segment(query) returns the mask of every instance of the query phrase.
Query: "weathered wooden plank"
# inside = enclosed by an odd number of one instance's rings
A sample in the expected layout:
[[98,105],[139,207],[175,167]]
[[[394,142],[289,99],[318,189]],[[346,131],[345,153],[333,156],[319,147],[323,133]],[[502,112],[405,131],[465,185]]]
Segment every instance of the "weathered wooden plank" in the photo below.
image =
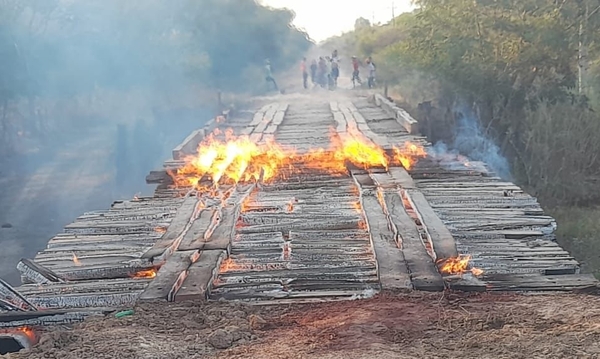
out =
[[32,303],[14,288],[9,284],[2,279],[0,279],[0,293],[1,297],[10,301],[11,303],[20,308],[27,311],[37,311],[37,306]]
[[204,129],[197,129],[190,134],[187,138],[172,151],[172,155],[174,160],[180,160],[189,155],[196,153],[198,146],[205,136],[205,132]]
[[207,208],[202,210],[199,217],[192,223],[190,228],[185,235],[179,245],[178,250],[181,251],[185,251],[201,249],[205,241],[204,236],[218,210],[215,208]]
[[142,261],[135,261],[128,263],[117,263],[110,265],[100,265],[76,267],[76,266],[60,268],[53,268],[56,273],[67,281],[74,281],[98,279],[131,278],[141,271],[150,270],[154,268],[153,264]]
[[21,275],[35,283],[40,284],[45,284],[55,282],[63,282],[64,280],[58,275],[51,270],[40,265],[29,259],[22,258],[17,265],[17,269],[21,274]]
[[431,239],[434,250],[436,254],[436,260],[457,257],[458,253],[457,253],[455,241],[452,235],[448,229],[435,213],[421,192],[414,190],[406,190],[403,193],[411,204],[411,206],[417,214],[421,222]]
[[188,275],[181,287],[175,296],[175,301],[194,300],[200,299],[203,300],[207,299],[214,280],[217,277],[218,271],[222,261],[227,255],[226,251],[222,250],[206,250],[201,253],[199,260],[191,265],[189,269]]
[[0,313],[0,328],[10,328],[30,326],[45,326],[65,324],[71,324],[83,321],[86,318],[92,316],[102,316],[111,312],[115,309],[105,308],[85,308],[87,309],[63,310],[47,310],[31,312],[16,312]]
[[393,236],[395,235],[390,231],[388,221],[385,215],[381,209],[376,198],[372,196],[362,196],[362,205],[367,221],[368,230],[370,234],[377,265],[378,275],[382,289],[389,290],[407,290],[412,289],[411,279],[408,273],[403,253],[396,245]]
[[175,252],[167,259],[165,263],[160,269],[154,279],[139,297],[139,300],[144,301],[160,299],[164,299],[166,300],[182,273],[186,272],[193,262],[197,259],[198,251],[194,250],[190,251],[179,251]]
[[409,270],[414,287],[418,290],[435,291],[440,291],[444,289],[444,283],[440,274],[438,271],[433,259],[428,253],[423,243],[417,227],[406,211],[402,203],[402,200],[397,192],[384,193],[384,200],[391,220],[393,224],[397,235],[402,244],[402,251]]
[[152,248],[147,251],[142,255],[141,259],[147,259],[151,261],[155,258],[163,254],[173,243],[178,237],[185,235],[184,232],[192,220],[199,200],[195,197],[189,196],[184,201],[179,208],[173,220],[162,237],[154,244]]

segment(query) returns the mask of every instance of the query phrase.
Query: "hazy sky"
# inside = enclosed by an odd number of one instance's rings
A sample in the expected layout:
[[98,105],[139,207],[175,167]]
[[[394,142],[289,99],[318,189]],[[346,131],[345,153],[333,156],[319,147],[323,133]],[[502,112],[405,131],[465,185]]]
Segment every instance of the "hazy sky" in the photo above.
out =
[[294,23],[297,27],[302,28],[316,41],[320,41],[332,36],[348,31],[352,30],[356,19],[360,17],[366,18],[372,21],[386,23],[392,18],[392,4],[394,4],[396,17],[400,13],[412,10],[411,0],[293,0],[259,0],[260,3],[274,7],[285,7],[294,10],[296,14],[296,18]]

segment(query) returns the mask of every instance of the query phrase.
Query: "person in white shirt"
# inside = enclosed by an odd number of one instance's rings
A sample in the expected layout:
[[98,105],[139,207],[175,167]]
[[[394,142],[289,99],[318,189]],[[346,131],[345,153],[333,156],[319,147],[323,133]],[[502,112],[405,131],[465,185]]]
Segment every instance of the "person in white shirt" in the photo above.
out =
[[368,86],[369,88],[373,88],[375,86],[376,68],[374,64],[370,58],[367,61],[367,66],[369,74],[368,79]]

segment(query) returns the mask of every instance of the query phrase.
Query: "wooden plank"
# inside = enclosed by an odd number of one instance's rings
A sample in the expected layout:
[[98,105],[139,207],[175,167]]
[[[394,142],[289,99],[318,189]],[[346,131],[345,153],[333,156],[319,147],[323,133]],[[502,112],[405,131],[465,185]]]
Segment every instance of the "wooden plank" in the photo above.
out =
[[152,248],[145,252],[140,258],[145,259],[152,261],[156,257],[162,255],[185,230],[193,216],[198,202],[198,198],[190,196],[186,198],[177,211],[175,216],[163,236],[154,244]]
[[167,260],[165,264],[161,267],[153,281],[148,286],[140,296],[139,301],[146,301],[160,299],[164,299],[166,300],[182,273],[187,271],[198,254],[198,251],[193,250],[191,251],[178,251],[173,253]]
[[172,155],[174,160],[180,160],[184,158],[188,155],[192,155],[192,154],[196,153],[198,146],[205,136],[205,132],[204,129],[197,129],[190,134],[187,138],[172,151]]
[[397,246],[393,238],[394,235],[388,227],[388,221],[381,209],[376,198],[372,196],[362,196],[362,207],[367,219],[368,232],[370,233],[372,245],[377,263],[377,267],[378,275],[382,289],[387,290],[407,290],[412,289],[411,279],[408,273],[403,253]]
[[436,254],[436,260],[458,257],[455,241],[452,235],[448,229],[435,213],[421,192],[414,190],[407,190],[402,193],[407,196],[407,198],[411,204],[411,206],[417,214],[421,222],[431,239],[434,250]]
[[86,318],[92,316],[102,316],[111,312],[115,309],[105,308],[92,308],[90,309],[60,310],[49,310],[30,312],[14,312],[0,313],[0,328],[11,328],[29,326],[44,326],[66,324],[70,324],[83,321]]
[[180,289],[175,296],[175,301],[194,300],[204,300],[208,298],[208,295],[212,287],[213,282],[217,275],[222,261],[226,256],[226,251],[222,250],[204,250],[200,255],[199,260],[190,266],[188,274]]
[[415,189],[416,187],[415,183],[412,178],[404,168],[400,167],[390,167],[388,172],[392,177],[396,183],[404,189]]
[[202,238],[202,242],[198,244],[201,249],[206,250],[224,250],[229,252],[231,243],[235,237],[235,225],[241,209],[239,205],[229,205],[222,209],[220,215],[220,219],[211,235],[205,238]]
[[64,280],[58,275],[51,270],[40,265],[29,259],[22,258],[17,265],[17,269],[21,274],[21,275],[35,283],[39,284],[43,284],[55,282],[63,282]]
[[397,192],[384,193],[384,200],[397,236],[399,236],[402,244],[402,249],[411,277],[415,289],[429,291],[442,291],[445,287],[443,280],[433,260],[427,251],[422,241],[417,227],[406,211],[402,203],[402,200]]
[[185,251],[201,249],[205,243],[204,235],[210,224],[217,210],[214,208],[205,208],[200,214],[199,218],[194,221],[191,226],[189,230],[185,235],[182,240],[178,248],[179,251]]

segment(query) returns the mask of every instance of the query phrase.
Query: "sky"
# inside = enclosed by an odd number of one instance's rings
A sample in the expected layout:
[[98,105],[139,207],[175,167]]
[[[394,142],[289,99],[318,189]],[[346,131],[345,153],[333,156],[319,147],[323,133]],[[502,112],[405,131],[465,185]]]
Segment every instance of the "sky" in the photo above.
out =
[[294,25],[299,28],[303,29],[309,34],[311,38],[317,41],[321,41],[333,36],[352,30],[356,19],[363,16],[371,21],[386,23],[392,18],[392,3],[394,6],[394,12],[397,17],[401,12],[411,11],[413,7],[410,0],[293,0],[260,0],[259,2],[265,5],[279,8],[284,7],[294,10],[296,14]]

